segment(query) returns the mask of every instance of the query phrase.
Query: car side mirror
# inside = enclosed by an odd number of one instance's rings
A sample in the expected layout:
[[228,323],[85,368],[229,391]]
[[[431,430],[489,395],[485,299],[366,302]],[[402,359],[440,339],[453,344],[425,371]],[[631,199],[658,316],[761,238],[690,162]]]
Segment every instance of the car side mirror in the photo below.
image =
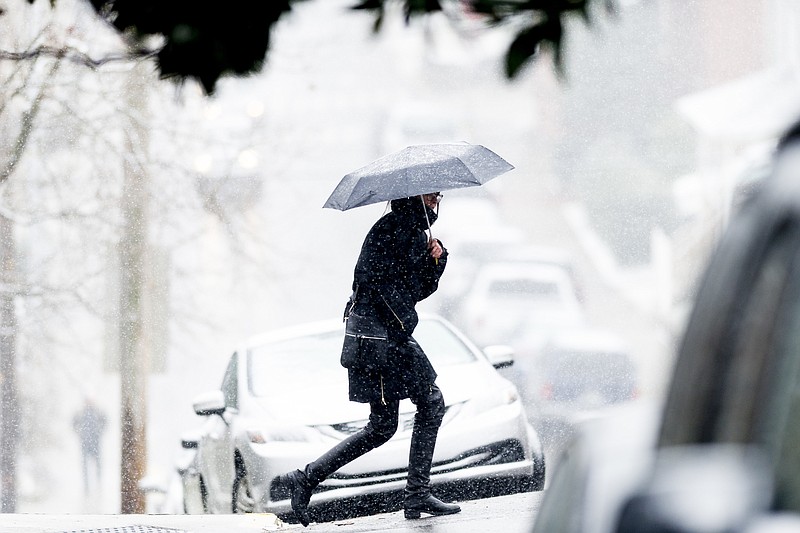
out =
[[181,436],[181,448],[186,449],[194,449],[198,448],[199,441],[201,440],[202,436],[199,432],[192,431]]
[[755,447],[735,444],[701,444],[666,448],[658,450],[651,478],[622,506],[616,533],[650,532],[657,533],[675,532],[696,533],[739,531],[751,519],[767,510],[772,497],[772,478],[771,467],[764,453]]
[[201,396],[196,397],[193,403],[193,408],[196,414],[200,416],[220,415],[223,414],[226,409],[224,394],[221,390],[216,390],[199,395]]
[[511,346],[505,345],[492,345],[483,348],[483,352],[494,368],[499,369],[509,367],[514,364],[514,350]]

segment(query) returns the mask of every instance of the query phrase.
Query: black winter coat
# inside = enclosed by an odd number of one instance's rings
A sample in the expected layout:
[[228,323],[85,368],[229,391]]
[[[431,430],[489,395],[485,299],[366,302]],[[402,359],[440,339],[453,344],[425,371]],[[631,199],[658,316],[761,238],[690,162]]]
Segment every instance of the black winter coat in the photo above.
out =
[[353,287],[355,302],[354,311],[360,314],[376,316],[388,327],[390,343],[389,363],[386,368],[370,371],[358,368],[348,369],[349,381],[349,396],[352,401],[363,402],[397,400],[418,396],[429,390],[436,378],[436,374],[426,355],[411,336],[419,320],[414,305],[435,292],[447,261],[446,249],[438,261],[431,257],[428,246],[426,211],[431,224],[437,219],[436,213],[424,205],[418,196],[391,201],[392,210],[376,222],[366,236],[355,268]]

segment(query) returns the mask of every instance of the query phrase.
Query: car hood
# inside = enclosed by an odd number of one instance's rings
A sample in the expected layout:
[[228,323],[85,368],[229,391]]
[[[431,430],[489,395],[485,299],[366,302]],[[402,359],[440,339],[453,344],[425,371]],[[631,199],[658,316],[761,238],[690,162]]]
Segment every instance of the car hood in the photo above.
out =
[[[366,404],[349,401],[346,375],[343,371],[344,380],[315,386],[313,396],[300,393],[296,397],[277,402],[273,399],[256,397],[254,403],[258,412],[250,413],[259,419],[263,416],[275,423],[310,426],[337,424],[368,419],[370,407]],[[447,406],[464,402],[486,387],[496,383],[499,377],[489,365],[482,362],[476,362],[449,366],[436,370],[439,375],[436,382],[442,391]],[[416,408],[410,400],[403,400],[400,406],[401,413],[413,412]]]

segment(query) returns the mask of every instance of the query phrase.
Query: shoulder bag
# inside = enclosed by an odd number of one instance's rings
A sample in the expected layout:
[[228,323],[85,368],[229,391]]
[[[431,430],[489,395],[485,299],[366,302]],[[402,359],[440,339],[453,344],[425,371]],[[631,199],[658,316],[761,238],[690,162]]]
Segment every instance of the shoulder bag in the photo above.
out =
[[356,369],[373,370],[386,367],[389,344],[387,328],[378,317],[371,315],[363,315],[353,312],[354,300],[350,301],[349,311],[345,317],[345,332],[340,362],[343,367],[350,369]]

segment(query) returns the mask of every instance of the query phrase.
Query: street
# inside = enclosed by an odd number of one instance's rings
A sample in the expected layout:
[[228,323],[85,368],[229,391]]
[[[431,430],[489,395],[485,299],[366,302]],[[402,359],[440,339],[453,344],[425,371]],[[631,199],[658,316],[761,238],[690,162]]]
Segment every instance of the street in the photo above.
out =
[[348,520],[343,520],[326,523],[312,523],[305,531],[317,533],[330,532],[338,532],[357,533],[379,531],[384,532],[404,532],[421,531],[441,533],[463,533],[497,531],[508,533],[528,533],[531,529],[544,492],[519,494],[461,502],[462,512],[458,514],[439,517],[424,517],[419,520],[406,520],[401,511]]
[[268,531],[306,531],[310,533],[338,532],[342,533],[381,532],[407,532],[420,531],[440,533],[473,533],[492,531],[501,531],[505,533],[529,533],[544,493],[538,492],[460,502],[462,513],[439,517],[424,517],[418,520],[406,520],[401,511],[339,521],[320,523],[311,523],[307,529],[298,524],[283,523],[270,514],[235,515],[75,515],[29,514],[0,515],[0,533],[19,533],[81,531],[111,531],[146,533],[166,530],[190,533],[262,533]]

